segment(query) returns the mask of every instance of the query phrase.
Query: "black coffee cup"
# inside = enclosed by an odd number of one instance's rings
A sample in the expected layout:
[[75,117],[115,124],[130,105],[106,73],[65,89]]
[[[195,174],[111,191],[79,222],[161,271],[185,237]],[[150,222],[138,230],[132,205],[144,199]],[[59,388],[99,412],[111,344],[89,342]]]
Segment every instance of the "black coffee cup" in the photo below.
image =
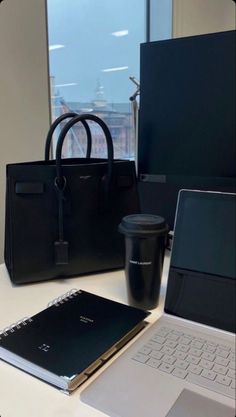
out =
[[149,310],[154,308],[158,305],[160,290],[164,256],[167,239],[168,227],[164,218],[155,215],[147,214],[137,214],[124,217],[119,226],[119,231],[125,235],[125,270],[128,299],[129,304],[136,307]]

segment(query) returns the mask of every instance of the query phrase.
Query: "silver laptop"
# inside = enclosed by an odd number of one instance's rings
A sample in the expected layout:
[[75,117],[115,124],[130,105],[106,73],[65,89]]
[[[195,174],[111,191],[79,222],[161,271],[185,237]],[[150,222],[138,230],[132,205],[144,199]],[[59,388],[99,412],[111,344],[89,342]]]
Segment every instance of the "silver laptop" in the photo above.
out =
[[174,236],[163,316],[147,330],[88,387],[81,394],[81,400],[112,417],[235,417],[235,322],[236,286],[236,194],[184,190],[180,190],[175,221]]

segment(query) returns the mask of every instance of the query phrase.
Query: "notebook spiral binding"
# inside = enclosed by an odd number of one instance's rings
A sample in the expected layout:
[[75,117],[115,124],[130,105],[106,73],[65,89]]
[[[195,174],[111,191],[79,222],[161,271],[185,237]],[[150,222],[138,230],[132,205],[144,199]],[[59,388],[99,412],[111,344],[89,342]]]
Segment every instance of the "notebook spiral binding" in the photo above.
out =
[[81,291],[75,288],[72,289],[64,294],[56,298],[48,303],[47,307],[56,306],[58,307],[59,306],[62,304],[63,304],[71,299],[72,299],[80,293],[81,293]]
[[28,324],[29,323],[33,321],[33,319],[31,318],[25,317],[6,327],[2,330],[0,330],[0,341],[3,337],[7,337],[10,333],[13,333],[18,330],[22,328],[23,326],[27,326]]
[[[21,329],[22,327],[27,325],[28,323],[33,322],[33,318],[24,317],[23,319],[16,321],[18,322],[13,323],[2,330],[0,330],[0,342],[3,337],[7,337],[10,333],[14,333],[17,330]],[[47,307],[56,306],[58,307],[76,296],[82,292],[74,287],[73,289],[58,297],[48,303]]]

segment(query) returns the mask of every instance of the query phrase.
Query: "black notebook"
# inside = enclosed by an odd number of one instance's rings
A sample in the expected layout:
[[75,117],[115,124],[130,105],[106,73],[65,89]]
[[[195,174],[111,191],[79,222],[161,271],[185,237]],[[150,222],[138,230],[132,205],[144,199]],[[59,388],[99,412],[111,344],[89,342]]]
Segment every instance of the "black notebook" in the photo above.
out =
[[144,319],[148,316],[148,312],[113,301],[101,297],[81,290],[72,290],[49,304],[46,309],[31,317],[6,329],[0,335],[0,358],[9,363],[67,392],[71,392],[88,379],[91,374],[100,367],[146,325]]

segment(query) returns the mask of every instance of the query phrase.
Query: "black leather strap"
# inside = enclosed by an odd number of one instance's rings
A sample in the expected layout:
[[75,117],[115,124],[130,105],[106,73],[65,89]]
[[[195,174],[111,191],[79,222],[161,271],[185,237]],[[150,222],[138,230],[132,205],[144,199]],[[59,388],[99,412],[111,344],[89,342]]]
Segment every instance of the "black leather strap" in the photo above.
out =
[[75,124],[79,122],[85,122],[85,120],[90,120],[95,122],[100,125],[105,135],[107,145],[108,163],[108,168],[106,177],[104,179],[104,190],[105,192],[103,197],[105,201],[105,205],[108,206],[107,199],[108,201],[109,187],[111,183],[112,175],[113,159],[114,155],[112,139],[110,132],[106,124],[98,117],[92,114],[84,114],[75,116],[69,121],[66,124],[61,131],[59,135],[56,150],[56,169],[57,175],[55,179],[55,186],[57,191],[58,199],[58,240],[54,242],[55,256],[55,263],[59,265],[66,264],[69,262],[69,242],[64,240],[64,217],[63,213],[64,209],[64,202],[65,198],[64,194],[64,190],[66,186],[66,179],[63,175],[62,171],[63,161],[61,157],[63,143],[67,133],[71,127]]
[[[53,134],[57,126],[64,120],[68,118],[72,118],[79,115],[77,114],[79,113],[72,112],[68,112],[58,117],[51,125],[46,138],[45,151],[45,161],[49,161],[50,157],[50,150]],[[86,131],[87,137],[87,147],[86,158],[89,158],[91,154],[92,146],[92,140],[90,128],[85,120],[80,120],[83,125]]]
[[58,188],[56,182],[55,185],[56,186],[58,193],[57,192],[58,200],[58,240],[54,242],[54,244],[55,264],[59,265],[63,265],[68,264],[69,260],[69,257],[68,252],[69,246],[68,242],[64,240],[64,224],[63,220],[64,204],[64,189],[66,185],[66,181],[64,178],[64,187],[60,189]]
[[90,120],[96,122],[102,129],[104,133],[107,145],[108,170],[107,173],[107,183],[109,184],[111,180],[112,176],[112,171],[114,154],[112,138],[109,130],[107,126],[104,121],[95,115],[88,113],[89,114],[83,113],[85,114],[78,115],[74,117],[68,122],[66,124],[61,131],[58,140],[56,150],[56,166],[57,174],[56,183],[59,188],[64,186],[64,183],[62,169],[62,165],[63,165],[61,156],[63,143],[67,133],[71,127],[75,124],[86,120]]

